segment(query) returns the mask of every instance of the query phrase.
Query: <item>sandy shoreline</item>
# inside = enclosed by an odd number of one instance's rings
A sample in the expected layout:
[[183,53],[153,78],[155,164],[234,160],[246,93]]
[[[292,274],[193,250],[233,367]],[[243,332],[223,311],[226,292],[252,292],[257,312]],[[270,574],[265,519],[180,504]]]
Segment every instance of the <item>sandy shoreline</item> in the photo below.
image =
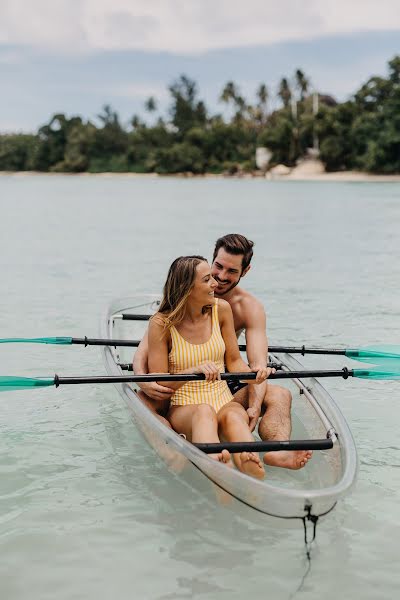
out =
[[130,172],[118,173],[111,172],[97,173],[51,173],[32,171],[20,171],[16,172],[4,171],[0,171],[0,177],[13,177],[20,178],[34,176],[40,176],[57,177],[61,176],[78,177],[127,178],[169,178],[173,177],[180,178],[197,178],[204,179],[208,178],[217,179],[265,179],[265,181],[291,181],[295,182],[304,181],[329,182],[400,182],[400,174],[394,175],[387,175],[369,174],[361,172],[353,171],[314,173],[299,171],[295,168],[292,172],[284,175],[274,175],[265,177],[261,174],[254,174],[246,173],[234,175],[215,174],[195,175],[188,173],[165,175],[159,175],[156,173],[134,173]]

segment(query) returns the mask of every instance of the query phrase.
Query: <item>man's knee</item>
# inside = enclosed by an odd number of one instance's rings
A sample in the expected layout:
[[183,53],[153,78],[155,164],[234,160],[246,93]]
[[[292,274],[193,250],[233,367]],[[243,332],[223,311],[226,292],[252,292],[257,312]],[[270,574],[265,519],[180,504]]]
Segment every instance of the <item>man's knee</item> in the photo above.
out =
[[279,404],[279,406],[288,408],[289,410],[291,407],[292,399],[292,395],[289,389],[276,385],[269,385],[267,389],[267,393],[265,398],[266,404],[270,406],[274,404]]

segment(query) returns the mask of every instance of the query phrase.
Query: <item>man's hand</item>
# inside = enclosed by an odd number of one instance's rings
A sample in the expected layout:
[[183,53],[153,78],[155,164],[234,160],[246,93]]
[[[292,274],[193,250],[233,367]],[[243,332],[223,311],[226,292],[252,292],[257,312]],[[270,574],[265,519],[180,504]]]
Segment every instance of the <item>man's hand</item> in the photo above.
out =
[[148,396],[154,400],[161,401],[165,401],[170,399],[175,390],[161,385],[156,382],[142,382],[138,384],[141,390]]
[[250,407],[247,409],[247,413],[249,417],[249,425],[250,431],[254,431],[261,413],[261,408],[257,403],[257,405]]
[[276,372],[276,369],[268,367],[264,365],[253,365],[255,366],[251,366],[251,370],[256,372],[257,376],[255,382],[257,384],[259,384],[265,381],[271,374]]

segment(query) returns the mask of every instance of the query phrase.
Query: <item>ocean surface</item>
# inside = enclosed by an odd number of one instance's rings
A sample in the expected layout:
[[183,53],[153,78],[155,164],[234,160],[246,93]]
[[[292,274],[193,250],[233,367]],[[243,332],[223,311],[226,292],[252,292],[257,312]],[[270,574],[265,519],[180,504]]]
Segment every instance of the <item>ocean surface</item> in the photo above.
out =
[[[400,385],[397,381],[374,382],[351,380],[323,380],[348,421],[356,441],[360,465],[358,481],[352,492],[319,524],[309,563],[306,556],[301,523],[289,527],[261,515],[247,519],[203,499],[195,490],[179,483],[142,439],[114,386],[100,385],[1,393],[0,402],[0,597],[5,600],[98,600],[140,598],[152,600],[273,598],[279,599],[394,598],[399,591],[400,413]],[[256,242],[253,265],[242,284],[265,302],[270,342],[353,347],[381,343],[400,344],[400,183],[271,182],[256,180],[49,176],[0,176],[0,337],[98,336],[100,316],[112,298],[160,291],[170,263],[177,255],[199,253],[211,258],[215,238],[230,232],[241,232]],[[0,375],[42,376],[104,374],[100,351],[97,347],[22,345],[0,345]],[[301,361],[308,366],[343,367],[345,360],[320,357]]]

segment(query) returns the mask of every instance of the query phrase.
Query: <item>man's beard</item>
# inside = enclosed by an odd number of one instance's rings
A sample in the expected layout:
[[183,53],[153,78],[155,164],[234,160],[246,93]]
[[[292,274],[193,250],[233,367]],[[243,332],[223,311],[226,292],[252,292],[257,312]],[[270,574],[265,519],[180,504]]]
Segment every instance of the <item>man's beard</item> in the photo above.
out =
[[[222,297],[228,293],[237,286],[240,280],[240,279],[235,283],[234,283],[229,287],[225,289],[221,292],[214,290],[215,295],[219,297]],[[217,282],[218,284],[218,279]]]

